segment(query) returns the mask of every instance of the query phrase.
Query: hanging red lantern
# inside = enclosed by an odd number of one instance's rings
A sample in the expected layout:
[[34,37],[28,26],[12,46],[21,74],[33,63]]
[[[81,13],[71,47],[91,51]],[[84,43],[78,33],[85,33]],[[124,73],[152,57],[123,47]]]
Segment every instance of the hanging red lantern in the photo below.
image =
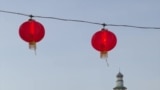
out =
[[23,40],[29,43],[29,48],[32,49],[36,50],[36,43],[42,40],[45,34],[45,30],[42,24],[32,19],[29,19],[29,20],[25,22],[20,26],[19,30],[19,34],[22,40]]
[[117,41],[117,39],[114,33],[104,28],[102,29],[101,30],[96,32],[92,37],[91,42],[93,48],[100,52],[100,57],[102,58],[106,58],[107,56],[108,51],[112,50],[116,45]]

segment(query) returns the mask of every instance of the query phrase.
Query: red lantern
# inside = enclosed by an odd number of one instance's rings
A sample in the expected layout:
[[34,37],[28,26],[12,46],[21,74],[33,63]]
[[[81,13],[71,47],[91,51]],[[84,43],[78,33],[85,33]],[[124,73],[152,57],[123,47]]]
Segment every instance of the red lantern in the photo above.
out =
[[19,30],[19,34],[21,38],[25,41],[29,43],[29,48],[32,49],[36,50],[36,43],[42,40],[45,34],[45,30],[42,24],[32,19],[29,19],[29,20],[25,22],[20,26]]
[[93,47],[94,48],[98,51],[100,52],[100,57],[102,58],[107,57],[107,52],[111,50],[116,46],[117,40],[117,39],[114,33],[108,30],[103,28],[104,29],[102,29],[99,31],[98,31],[92,36],[91,43]]

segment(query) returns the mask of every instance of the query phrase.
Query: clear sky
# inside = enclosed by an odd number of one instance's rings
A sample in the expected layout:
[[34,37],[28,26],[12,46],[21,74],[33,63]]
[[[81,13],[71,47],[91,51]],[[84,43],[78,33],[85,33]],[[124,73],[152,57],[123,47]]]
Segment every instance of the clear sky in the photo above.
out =
[[[34,54],[34,51],[28,49],[28,44],[19,37],[18,31],[21,24],[29,19],[29,17],[11,14],[0,13],[0,42],[1,40],[0,49],[0,90],[112,90],[115,86],[116,76],[120,69],[124,76],[124,85],[130,90],[160,90],[159,83],[160,85],[160,30],[148,29],[143,29],[120,27],[107,26],[108,29],[116,34],[118,41],[116,46],[113,50],[109,52],[108,62],[111,66],[107,67],[106,61],[99,58],[99,53],[94,49],[92,47],[90,43],[91,38],[94,33],[102,28],[102,26],[84,23],[70,22],[59,21],[50,19],[34,18],[36,20],[40,22],[44,25],[46,32],[44,39],[41,42],[37,43],[37,55]],[[0,9],[10,11],[43,16],[59,17],[60,18],[77,19],[90,21],[111,24],[122,24],[142,26],[153,26],[157,27],[160,26],[160,0],[0,0]]]

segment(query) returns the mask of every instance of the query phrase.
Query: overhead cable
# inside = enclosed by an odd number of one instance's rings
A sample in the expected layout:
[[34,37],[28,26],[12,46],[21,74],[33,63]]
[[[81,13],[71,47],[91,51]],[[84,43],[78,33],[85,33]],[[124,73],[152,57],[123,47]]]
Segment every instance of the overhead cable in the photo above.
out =
[[5,13],[14,14],[18,15],[25,16],[32,18],[34,17],[39,18],[54,19],[54,20],[67,21],[76,22],[87,23],[91,24],[102,25],[103,27],[108,26],[123,27],[137,28],[144,29],[160,29],[160,27],[151,27],[139,26],[129,25],[125,25],[111,24],[101,23],[89,21],[84,20],[70,19],[61,18],[55,17],[42,16],[29,14],[22,13],[9,11],[1,10],[0,11],[0,12]]

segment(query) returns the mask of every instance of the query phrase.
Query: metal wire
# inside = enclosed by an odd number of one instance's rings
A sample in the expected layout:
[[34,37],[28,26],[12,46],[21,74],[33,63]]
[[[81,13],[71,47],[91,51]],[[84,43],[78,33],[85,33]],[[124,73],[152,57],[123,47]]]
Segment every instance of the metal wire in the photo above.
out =
[[104,26],[102,27],[109,26],[122,27],[138,28],[143,29],[160,29],[160,27],[151,27],[139,26],[127,25],[123,25],[111,24],[101,23],[88,21],[82,20],[68,19],[53,17],[41,16],[35,15],[31,15],[22,13],[14,12],[10,11],[0,10],[0,12],[6,13],[19,15],[24,16],[26,16],[32,18],[32,17],[41,18],[51,19],[63,21],[77,22],[86,23],[100,25]]

